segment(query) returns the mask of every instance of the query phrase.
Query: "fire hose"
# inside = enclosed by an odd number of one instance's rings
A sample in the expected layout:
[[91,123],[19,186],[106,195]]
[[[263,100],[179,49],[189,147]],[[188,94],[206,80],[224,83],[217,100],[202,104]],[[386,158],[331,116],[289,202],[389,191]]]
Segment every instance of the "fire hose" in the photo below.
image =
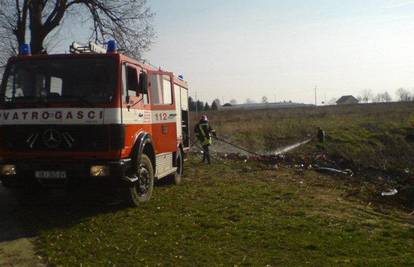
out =
[[213,137],[217,140],[234,147],[238,149],[248,153],[259,157],[263,157],[263,155],[257,153],[252,151],[250,151],[245,148],[230,142],[222,138],[215,137]]
[[[213,138],[219,141],[229,145],[242,151],[259,157],[263,157],[264,155],[249,150],[236,144],[230,142],[222,138],[219,138],[215,136]],[[195,147],[193,146],[200,147],[197,145],[197,141],[192,141],[191,144],[190,148]]]
[[[316,165],[313,167],[316,171],[324,173],[326,172],[328,173],[344,175],[349,176],[354,176],[354,174],[352,170],[348,169],[342,170],[333,168],[325,167],[321,167]],[[263,155],[256,152],[251,151],[241,146],[228,141],[225,139],[214,136],[215,139],[221,142],[229,145],[240,150],[250,154],[256,156],[261,159],[267,157]],[[196,146],[200,149],[203,149],[202,148],[198,146],[194,141],[192,145],[192,146]],[[301,143],[301,144],[305,144],[309,142],[311,140],[307,140],[307,141]]]

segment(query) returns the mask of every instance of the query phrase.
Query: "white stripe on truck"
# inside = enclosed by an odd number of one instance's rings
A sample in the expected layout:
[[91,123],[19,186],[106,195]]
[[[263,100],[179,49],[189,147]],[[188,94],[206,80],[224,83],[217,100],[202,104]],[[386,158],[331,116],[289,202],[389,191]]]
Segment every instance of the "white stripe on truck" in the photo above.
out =
[[81,124],[88,125],[94,124],[98,125],[107,124],[150,124],[171,123],[176,122],[177,114],[175,110],[163,111],[165,110],[145,110],[109,108],[43,108],[39,109],[0,109],[0,125],[48,125],[52,124],[63,125],[77,125]]

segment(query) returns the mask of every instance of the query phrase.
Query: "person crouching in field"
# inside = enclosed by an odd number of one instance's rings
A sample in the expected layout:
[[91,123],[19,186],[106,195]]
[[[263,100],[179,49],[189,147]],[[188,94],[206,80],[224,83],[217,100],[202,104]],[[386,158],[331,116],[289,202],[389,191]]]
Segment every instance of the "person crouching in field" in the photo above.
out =
[[212,129],[209,123],[207,115],[202,115],[202,116],[200,120],[195,126],[194,131],[203,149],[203,159],[202,161],[203,163],[207,161],[208,164],[211,164],[210,154],[209,149],[209,147],[212,143],[212,136],[216,137],[216,134],[214,129]]

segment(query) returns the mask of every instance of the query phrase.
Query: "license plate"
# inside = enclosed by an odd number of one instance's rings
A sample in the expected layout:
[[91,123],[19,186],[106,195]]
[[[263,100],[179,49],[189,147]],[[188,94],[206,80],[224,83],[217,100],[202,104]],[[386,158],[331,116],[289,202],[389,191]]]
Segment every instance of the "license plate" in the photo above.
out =
[[36,171],[35,173],[35,177],[39,179],[66,179],[67,177],[66,171]]

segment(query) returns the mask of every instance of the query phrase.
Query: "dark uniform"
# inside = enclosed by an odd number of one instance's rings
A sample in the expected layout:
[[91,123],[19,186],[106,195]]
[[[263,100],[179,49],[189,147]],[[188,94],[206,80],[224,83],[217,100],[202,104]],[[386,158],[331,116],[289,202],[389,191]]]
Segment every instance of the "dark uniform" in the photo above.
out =
[[203,116],[201,120],[196,125],[194,129],[194,131],[203,149],[203,164],[206,160],[208,164],[211,164],[210,154],[209,151],[209,147],[212,143],[212,136],[216,136],[215,132],[211,127],[206,116]]
[[318,127],[317,136],[319,144],[320,143],[325,143],[326,135],[325,131],[323,130],[321,129],[323,128]]

